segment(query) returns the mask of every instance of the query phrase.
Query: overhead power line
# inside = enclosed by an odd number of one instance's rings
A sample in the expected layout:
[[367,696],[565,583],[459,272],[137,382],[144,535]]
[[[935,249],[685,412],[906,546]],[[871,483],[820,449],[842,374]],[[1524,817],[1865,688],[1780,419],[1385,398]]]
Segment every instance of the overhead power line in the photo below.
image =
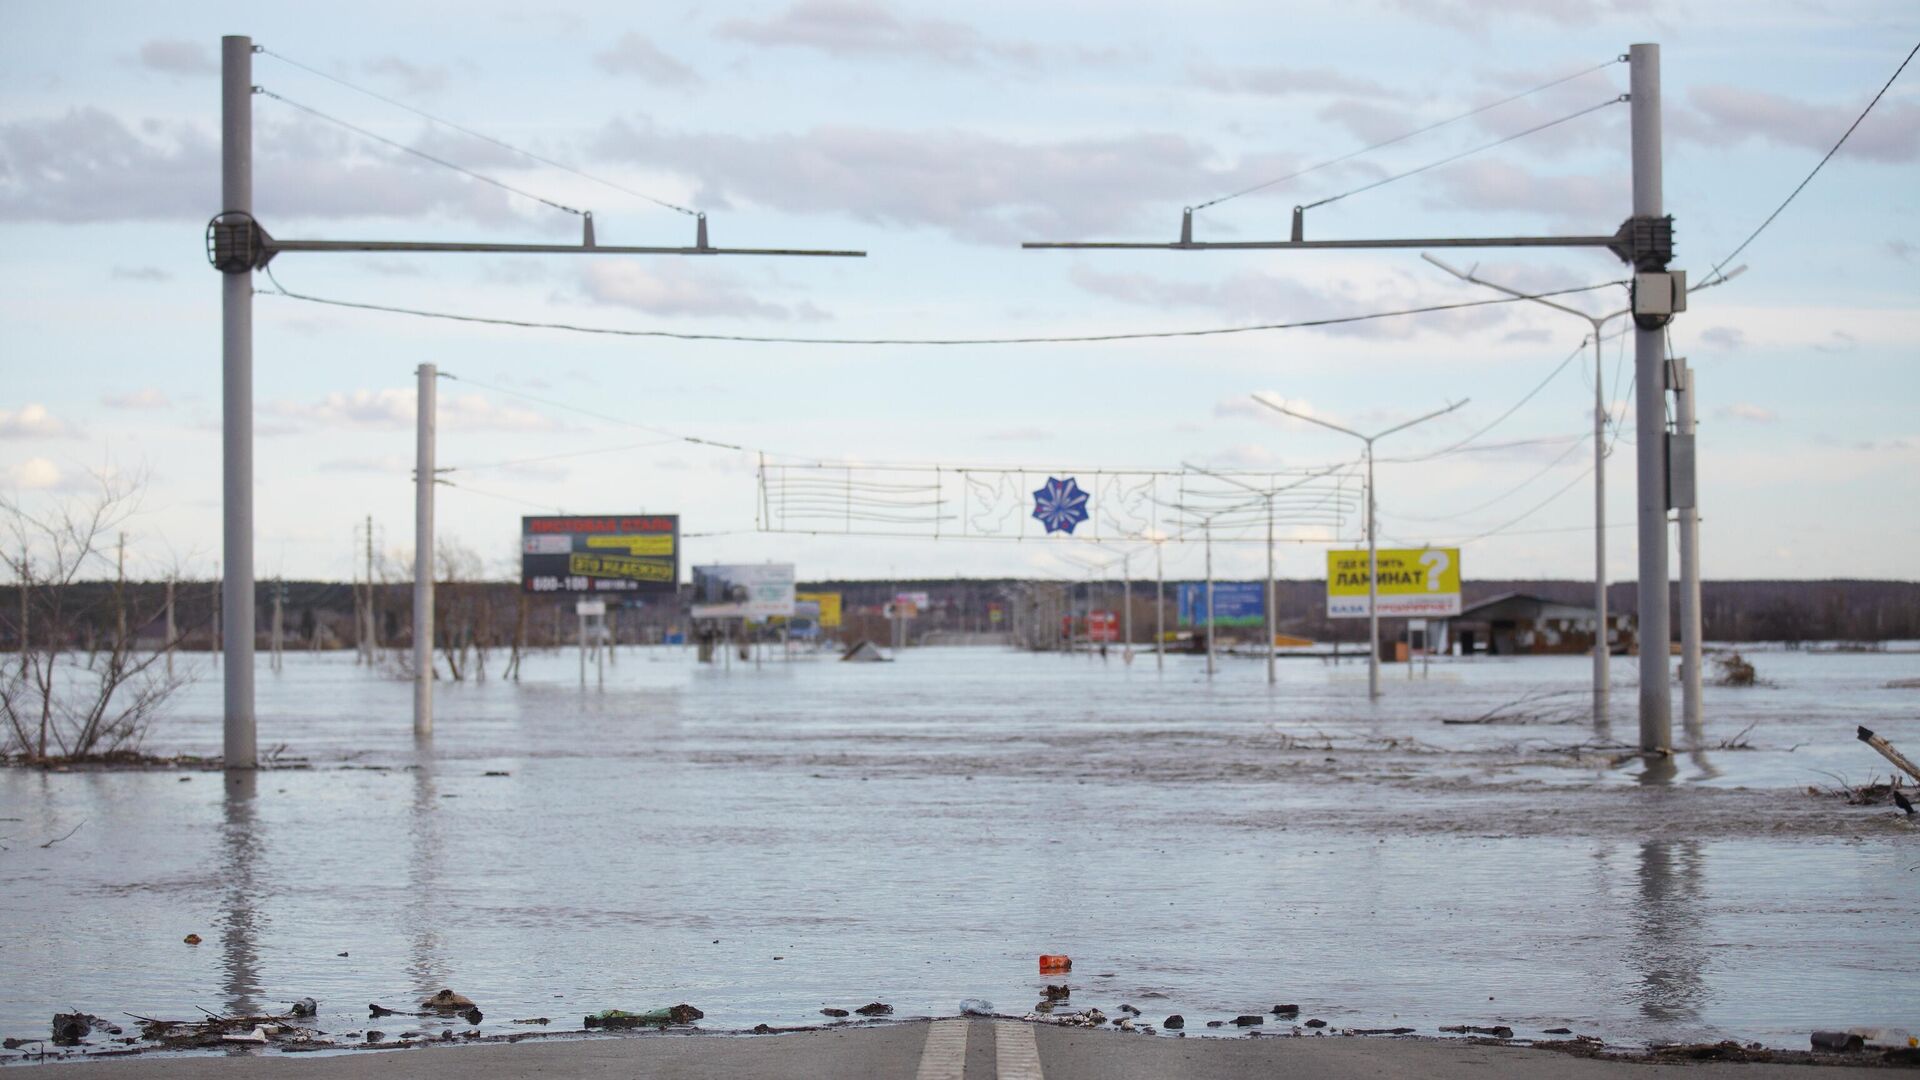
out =
[[364,95],[467,135],[521,155],[527,158],[667,209],[691,216],[698,216],[698,211],[636,190],[489,135],[362,86],[264,47],[257,47],[260,53]]
[[1554,127],[1628,100],[1626,95],[1619,96],[1561,117],[1445,157],[1425,165],[1380,179],[1345,192],[1302,205],[1301,209],[1313,209],[1407,178]]
[[1764,231],[1810,183],[1866,118],[1920,50],[1918,42],[1902,61],[1895,71],[1840,137],[1808,174],[1773,212],[1744,240],[1715,266],[1709,278],[1734,259]]
[[621,337],[770,344],[876,346],[969,346],[1084,343],[1219,336],[1332,326],[1515,303],[1527,300],[1581,293],[1626,284],[1619,279],[1535,294],[1426,305],[1357,315],[1228,327],[1074,335],[975,338],[842,338],[770,336],[591,326],[562,322],[510,319],[328,298],[290,291],[268,273],[276,288],[257,292],[320,305],[466,323]]
[[1613,59],[1573,73],[1518,93],[1334,158],[1326,160],[1291,173],[1196,205],[1192,209],[1199,211],[1226,202],[1393,145],[1563,84],[1626,61],[1624,54]]
[[281,102],[293,108],[393,148],[458,172],[511,193],[577,216],[585,216],[587,212],[517,187],[437,156],[388,138],[264,88],[255,86],[256,93]]

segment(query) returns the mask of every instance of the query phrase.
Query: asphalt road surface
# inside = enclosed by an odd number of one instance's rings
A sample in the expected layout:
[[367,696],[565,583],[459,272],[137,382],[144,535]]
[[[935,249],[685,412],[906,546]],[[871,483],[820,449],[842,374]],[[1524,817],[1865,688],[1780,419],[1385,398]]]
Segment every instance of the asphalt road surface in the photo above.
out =
[[1844,1065],[1764,1064],[1662,1064],[1584,1059],[1551,1051],[1453,1040],[1346,1037],[1168,1038],[984,1019],[955,1019],[755,1037],[658,1035],[352,1052],[326,1056],[145,1056],[63,1065],[60,1080],[116,1080],[264,1076],[280,1080],[485,1080],[536,1076],[548,1080],[632,1080],[638,1078],[761,1080],[796,1077],[868,1078],[898,1080],[1228,1080],[1279,1077],[1387,1080],[1475,1080],[1552,1075],[1556,1078],[1642,1080],[1664,1077],[1814,1080],[1819,1075],[1851,1075]]

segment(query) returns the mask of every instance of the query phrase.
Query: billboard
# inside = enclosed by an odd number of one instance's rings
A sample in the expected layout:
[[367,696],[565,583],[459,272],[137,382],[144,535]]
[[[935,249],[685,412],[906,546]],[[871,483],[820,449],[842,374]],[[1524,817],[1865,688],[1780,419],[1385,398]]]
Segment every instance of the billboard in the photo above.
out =
[[693,593],[691,615],[695,618],[730,618],[763,619],[793,616],[796,600],[794,564],[767,564],[697,566],[693,568]]
[[1120,618],[1117,612],[1106,610],[1097,610],[1089,613],[1086,620],[1087,641],[1098,643],[1119,642],[1121,638]]
[[[1458,548],[1426,548],[1422,549],[1381,549],[1377,551],[1379,615],[1390,617],[1441,617],[1458,615],[1461,609],[1460,586],[1460,553]],[[1369,616],[1368,553],[1364,550],[1353,551],[1335,550],[1328,552],[1328,617],[1333,618],[1364,618]]]
[[[1258,626],[1263,624],[1265,607],[1265,582],[1220,582],[1212,583],[1215,626]],[[1207,624],[1207,584],[1203,582],[1188,582],[1178,585],[1178,623],[1183,626],[1201,627]]]
[[529,593],[673,593],[679,581],[678,515],[591,515],[587,516],[527,516],[522,519],[522,588]]
[[818,625],[824,629],[838,629],[842,624],[842,594],[833,592],[795,592],[796,602],[810,602],[818,605]]

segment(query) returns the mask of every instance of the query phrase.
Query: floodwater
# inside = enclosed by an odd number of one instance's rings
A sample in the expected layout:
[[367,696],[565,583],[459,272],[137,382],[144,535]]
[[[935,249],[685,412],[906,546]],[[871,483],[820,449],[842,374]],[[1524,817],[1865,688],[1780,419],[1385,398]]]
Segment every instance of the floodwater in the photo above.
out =
[[[1729,1037],[1802,1048],[1811,1029],[1867,1024],[1920,1027],[1920,830],[1887,805],[1858,807],[1807,789],[1887,777],[1888,765],[1853,736],[1861,723],[1920,753],[1920,688],[1920,653],[1749,652],[1767,686],[1707,689],[1704,728],[1664,767],[1615,757],[1636,738],[1634,665],[1618,659],[1611,729],[1591,723],[1586,658],[1480,659],[1385,669],[1381,702],[1366,703],[1364,664],[1283,659],[1275,688],[1257,659],[1232,658],[1210,683],[1199,658],[1035,656],[988,648],[908,650],[894,664],[840,664],[827,655],[705,668],[682,648],[624,649],[600,686],[582,688],[572,652],[532,657],[521,683],[440,684],[436,736],[417,746],[410,733],[410,685],[354,666],[352,654],[288,654],[283,673],[259,672],[260,743],[284,765],[232,783],[216,772],[0,772],[0,1035],[42,1036],[55,1010],[173,1017],[269,1010],[311,995],[329,1033],[365,1031],[368,1001],[399,1008],[445,986],[477,999],[494,1034],[537,1016],[577,1029],[585,1012],[694,1003],[718,1031],[821,1022],[820,1007],[891,1003],[897,1017],[952,1014],[967,996],[1022,1015],[1040,998],[1037,953],[1072,955],[1072,1006],[1184,1014],[1190,1026],[1291,1002],[1338,1028],[1508,1023],[1521,1037],[1563,1025],[1622,1046]],[[220,675],[202,660],[201,677],[150,735],[151,752],[218,753]],[[379,1020],[390,1036],[432,1021]]]

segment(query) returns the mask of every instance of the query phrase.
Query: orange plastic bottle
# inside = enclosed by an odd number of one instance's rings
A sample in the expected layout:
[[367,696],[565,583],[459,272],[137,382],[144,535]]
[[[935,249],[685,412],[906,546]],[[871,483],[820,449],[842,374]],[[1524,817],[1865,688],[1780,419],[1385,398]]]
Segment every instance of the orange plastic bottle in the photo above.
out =
[[1039,974],[1044,975],[1055,975],[1070,972],[1072,966],[1072,962],[1069,956],[1062,954],[1041,954],[1038,959]]

